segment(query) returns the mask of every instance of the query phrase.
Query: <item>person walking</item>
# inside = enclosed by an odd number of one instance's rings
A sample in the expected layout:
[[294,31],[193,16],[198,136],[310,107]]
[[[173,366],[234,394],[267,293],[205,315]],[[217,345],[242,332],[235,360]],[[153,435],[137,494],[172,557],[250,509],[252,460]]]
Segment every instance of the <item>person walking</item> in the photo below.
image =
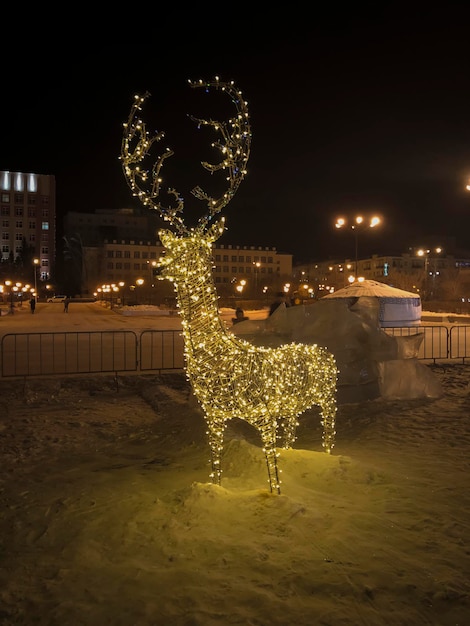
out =
[[67,313],[68,313],[68,307],[70,302],[70,298],[67,296],[64,300],[64,312]]
[[30,303],[31,313],[34,314],[36,305],[36,300],[34,296],[32,296],[30,300]]

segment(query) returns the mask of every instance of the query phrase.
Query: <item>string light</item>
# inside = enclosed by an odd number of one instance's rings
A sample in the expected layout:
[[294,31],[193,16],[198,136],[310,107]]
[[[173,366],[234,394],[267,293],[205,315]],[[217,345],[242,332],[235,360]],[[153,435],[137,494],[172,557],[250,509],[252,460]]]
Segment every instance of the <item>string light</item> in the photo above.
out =
[[320,406],[323,430],[323,447],[328,454],[334,447],[335,430],[337,369],[334,356],[320,346],[291,343],[275,348],[257,347],[228,332],[219,315],[218,298],[212,272],[212,247],[225,229],[225,219],[221,217],[209,227],[209,221],[228,203],[245,175],[250,146],[250,137],[247,106],[232,83],[221,83],[217,79],[213,82],[190,83],[192,87],[223,89],[230,93],[240,114],[231,122],[232,132],[227,131],[227,125],[196,119],[199,124],[209,123],[221,132],[224,142],[219,146],[224,156],[223,165],[202,164],[207,169],[228,169],[229,190],[218,199],[211,198],[199,188],[192,191],[195,196],[208,202],[208,211],[195,228],[187,228],[182,219],[183,201],[179,200],[176,206],[164,208],[156,201],[161,181],[159,174],[165,156],[159,158],[154,166],[150,192],[138,186],[148,178],[138,167],[152,141],[157,141],[161,134],[148,141],[143,121],[136,124],[133,120],[137,104],[132,109],[122,146],[123,171],[132,191],[146,204],[157,210],[177,231],[161,229],[159,236],[166,254],[159,259],[160,279],[168,279],[174,284],[184,337],[186,375],[204,412],[207,425],[212,467],[210,477],[215,484],[220,484],[222,475],[221,459],[227,422],[234,417],[246,421],[259,431],[267,464],[270,492],[281,493],[277,459],[279,455],[278,448],[291,448],[295,440],[299,416],[314,405]]
[[212,472],[210,476],[214,483],[221,484],[221,456],[227,420],[235,418],[245,420],[260,432],[267,463],[270,491],[280,493],[280,483],[277,465],[277,447],[290,448],[294,444],[299,415],[315,404],[321,407],[324,450],[330,453],[334,446],[335,426],[337,369],[333,355],[319,346],[292,343],[276,348],[257,347],[227,332],[219,316],[218,301],[212,273],[212,245],[224,229],[222,217],[205,235],[195,232],[182,238],[167,230],[160,231],[159,236],[166,253],[159,261],[161,279],[167,278],[174,283],[184,336],[186,373],[206,417],[210,447],[212,452]]

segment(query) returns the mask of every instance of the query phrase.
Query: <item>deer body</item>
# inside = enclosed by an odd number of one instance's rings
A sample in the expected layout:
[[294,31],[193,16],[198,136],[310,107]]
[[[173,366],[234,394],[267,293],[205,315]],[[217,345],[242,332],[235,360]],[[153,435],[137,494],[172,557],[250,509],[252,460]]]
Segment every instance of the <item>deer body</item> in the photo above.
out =
[[223,138],[211,144],[222,153],[222,162],[214,164],[203,161],[202,166],[211,173],[224,172],[229,183],[228,190],[215,199],[198,187],[191,190],[194,197],[207,202],[208,210],[197,222],[196,227],[188,228],[182,217],[184,201],[176,189],[168,188],[167,194],[174,201],[164,208],[159,199],[162,180],[160,174],[165,160],[174,154],[169,148],[155,160],[150,173],[141,167],[153,145],[165,136],[161,132],[149,138],[144,122],[136,116],[147,96],[137,96],[126,123],[121,152],[124,174],[134,195],[139,197],[144,205],[157,210],[162,218],[170,223],[174,230],[161,230],[159,235],[166,254],[160,260],[161,277],[174,283],[183,328],[186,370],[195,394],[203,409],[208,427],[212,466],[211,479],[218,485],[221,480],[221,458],[227,421],[234,418],[245,420],[259,431],[267,461],[270,491],[280,493],[277,460],[277,442],[288,448],[294,443],[298,416],[313,405],[320,406],[323,426],[323,445],[328,454],[333,448],[336,405],[336,365],[333,355],[317,345],[290,344],[275,348],[256,347],[228,332],[219,316],[217,295],[212,274],[212,244],[224,232],[224,218],[210,225],[212,220],[232,198],[244,176],[250,150],[251,136],[247,104],[231,83],[221,83],[217,77],[213,82],[190,83],[192,87],[227,92],[235,105],[238,114],[227,123],[190,117],[201,128],[208,127]]
[[322,347],[294,343],[275,348],[256,347],[228,332],[219,315],[217,297],[212,275],[211,244],[218,236],[221,225],[216,223],[203,239],[198,233],[180,238],[166,230],[159,234],[167,254],[159,261],[162,269],[161,277],[170,279],[175,286],[184,335],[187,374],[195,394],[203,409],[207,421],[212,465],[211,479],[219,485],[221,480],[221,457],[227,420],[235,418],[243,419],[259,431],[267,461],[270,490],[280,493],[280,484],[277,463],[277,440],[281,440],[282,447],[291,447],[294,442],[298,416],[313,405],[320,405],[323,427],[323,447],[330,453],[334,443],[336,372],[334,357]]

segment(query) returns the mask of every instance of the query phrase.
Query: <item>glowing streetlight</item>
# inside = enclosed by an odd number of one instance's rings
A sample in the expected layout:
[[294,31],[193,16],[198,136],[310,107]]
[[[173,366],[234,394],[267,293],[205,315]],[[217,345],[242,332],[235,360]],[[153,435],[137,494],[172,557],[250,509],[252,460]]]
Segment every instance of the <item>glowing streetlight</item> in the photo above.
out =
[[12,281],[10,280],[5,280],[5,286],[9,288],[10,300],[10,314],[13,314],[14,312],[13,297],[13,292]]
[[38,258],[34,258],[33,260],[34,270],[34,288],[35,292],[34,296],[36,299],[37,301],[37,268],[39,263],[39,259]]
[[355,278],[357,281],[358,267],[358,234],[360,229],[370,228],[374,228],[380,224],[382,220],[377,216],[369,217],[367,222],[361,215],[355,217],[353,221],[349,224],[345,218],[338,218],[336,221],[335,226],[337,229],[350,227],[349,228],[353,231],[355,239]]
[[257,289],[258,283],[258,279],[259,269],[261,265],[261,263],[259,262],[253,262],[255,278],[255,292]]
[[240,294],[241,295],[246,284],[246,282],[243,278],[236,287],[236,289]]
[[420,257],[424,257],[424,275],[423,296],[423,300],[428,299],[428,291],[427,286],[428,280],[428,276],[432,274],[433,281],[433,285],[435,280],[436,272],[436,268],[431,272],[429,272],[429,256],[433,253],[437,255],[441,254],[444,250],[439,246],[432,249],[418,249],[415,254]]

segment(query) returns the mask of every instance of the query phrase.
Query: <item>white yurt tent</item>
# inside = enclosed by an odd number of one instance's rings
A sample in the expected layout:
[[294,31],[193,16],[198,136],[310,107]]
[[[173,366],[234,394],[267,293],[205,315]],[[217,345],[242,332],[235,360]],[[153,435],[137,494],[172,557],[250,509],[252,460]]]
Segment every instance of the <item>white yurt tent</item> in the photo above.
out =
[[368,280],[352,283],[344,288],[326,296],[321,299],[329,299],[350,298],[352,304],[355,304],[367,306],[367,301],[372,299],[378,302],[379,308],[379,323],[381,327],[403,327],[416,326],[420,324],[422,311],[421,300],[418,294],[398,289],[376,281]]

